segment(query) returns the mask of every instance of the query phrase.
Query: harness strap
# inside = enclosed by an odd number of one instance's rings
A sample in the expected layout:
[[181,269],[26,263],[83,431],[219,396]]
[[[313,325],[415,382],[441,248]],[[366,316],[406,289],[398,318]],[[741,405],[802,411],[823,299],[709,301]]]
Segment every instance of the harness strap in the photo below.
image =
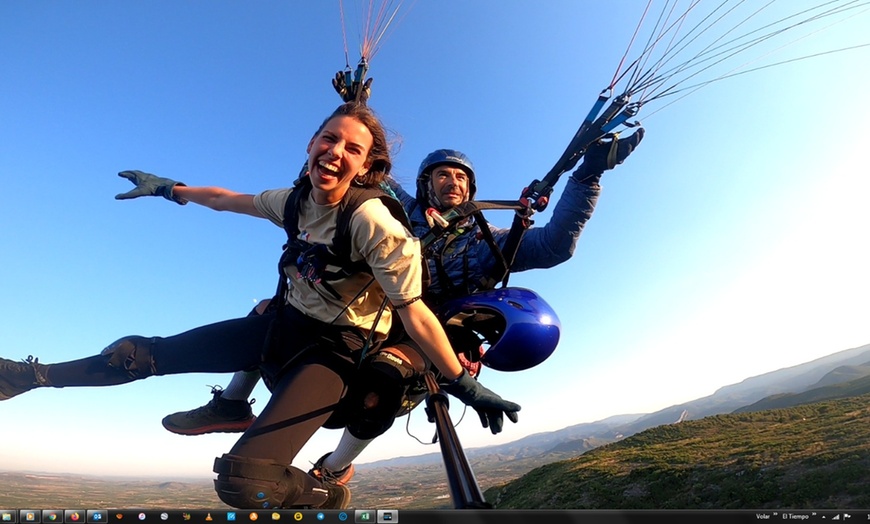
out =
[[421,243],[424,251],[434,242],[443,236],[447,234],[460,223],[477,212],[491,209],[510,210],[520,211],[526,209],[525,205],[518,201],[509,201],[495,200],[489,201],[478,200],[474,201],[467,201],[452,208],[439,216],[445,222],[442,224],[436,223],[425,236],[421,237]]
[[[503,279],[503,285],[507,285],[507,280],[510,273],[509,270],[513,261],[509,262],[505,257],[504,252],[498,247],[491,230],[484,217],[482,212],[476,212],[474,216],[479,226],[483,240],[487,243],[496,259],[496,263],[490,275],[481,277],[480,283],[483,289],[493,289],[498,282]],[[496,274],[504,274],[499,278],[495,278]]]
[[444,268],[443,259],[444,252],[449,246],[451,241],[455,240],[458,236],[454,230],[449,233],[444,240],[444,243],[440,251],[431,253],[431,257],[434,263],[438,278],[442,288],[441,301],[452,298],[458,295],[456,287]]

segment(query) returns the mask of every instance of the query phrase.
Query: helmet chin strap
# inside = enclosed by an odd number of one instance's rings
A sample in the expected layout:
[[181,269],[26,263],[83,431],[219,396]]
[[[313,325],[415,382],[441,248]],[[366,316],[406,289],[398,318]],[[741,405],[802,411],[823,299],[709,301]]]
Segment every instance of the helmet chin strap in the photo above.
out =
[[441,201],[438,195],[435,191],[433,186],[431,174],[430,175],[427,184],[427,191],[428,197],[427,199],[430,206],[435,208],[441,212],[445,211],[448,209]]

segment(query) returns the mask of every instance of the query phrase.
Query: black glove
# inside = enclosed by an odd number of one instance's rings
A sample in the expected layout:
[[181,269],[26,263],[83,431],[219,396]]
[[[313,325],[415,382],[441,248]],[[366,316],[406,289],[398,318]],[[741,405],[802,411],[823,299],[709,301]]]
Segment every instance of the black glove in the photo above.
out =
[[443,390],[459,399],[465,404],[476,410],[479,415],[483,427],[489,427],[493,434],[497,434],[503,430],[503,413],[515,424],[518,420],[517,412],[522,408],[518,404],[505,400],[482,385],[470,376],[467,370],[463,370],[462,375],[448,384],[441,386]]
[[631,135],[621,140],[616,138],[608,140],[603,139],[591,144],[585,153],[583,162],[574,172],[571,177],[578,181],[591,186],[597,184],[604,171],[612,169],[617,165],[623,163],[641,141],[645,132],[642,127]]
[[187,200],[175,195],[173,189],[176,185],[184,186],[186,184],[166,178],[158,177],[152,174],[136,170],[129,170],[118,173],[118,176],[125,178],[131,181],[136,187],[129,192],[116,195],[115,199],[121,200],[137,198],[143,196],[161,196],[182,205],[186,204]]
[[[341,97],[344,102],[352,102],[356,101],[365,105],[371,94],[371,86],[373,78],[367,79],[361,86],[359,81],[352,81],[350,86],[347,85],[345,73],[341,71],[336,73],[335,77],[332,81],[333,86],[336,91]],[[362,89],[358,101],[357,99],[357,93]]]

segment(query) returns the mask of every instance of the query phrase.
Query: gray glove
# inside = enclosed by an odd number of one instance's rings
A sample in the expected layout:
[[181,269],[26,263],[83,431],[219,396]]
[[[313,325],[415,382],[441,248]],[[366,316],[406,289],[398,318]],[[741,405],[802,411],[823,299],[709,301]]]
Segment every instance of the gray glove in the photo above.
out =
[[158,177],[152,174],[136,170],[129,170],[118,173],[118,176],[125,178],[131,181],[136,187],[129,192],[116,195],[115,199],[121,200],[137,198],[143,196],[161,196],[182,205],[186,204],[188,201],[174,194],[173,188],[178,185],[183,186],[186,184],[166,178]]
[[463,370],[462,375],[448,384],[441,386],[443,390],[457,398],[465,404],[476,410],[484,428],[489,427],[493,435],[497,434],[503,430],[503,415],[506,415],[508,419],[515,423],[519,420],[517,413],[522,407],[518,404],[505,400],[479,383],[478,381],[471,377],[467,370]]
[[341,97],[344,102],[352,102],[357,101],[362,104],[366,103],[371,94],[371,86],[373,78],[366,79],[362,85],[357,81],[352,81],[350,86],[347,84],[346,77],[342,70],[336,73],[335,77],[332,81],[333,86],[336,91]]
[[623,163],[641,141],[645,132],[641,126],[637,131],[625,138],[621,139],[613,138],[609,140],[602,139],[590,145],[585,153],[583,163],[572,173],[572,178],[584,184],[592,186],[598,183],[604,171],[612,169],[617,165]]

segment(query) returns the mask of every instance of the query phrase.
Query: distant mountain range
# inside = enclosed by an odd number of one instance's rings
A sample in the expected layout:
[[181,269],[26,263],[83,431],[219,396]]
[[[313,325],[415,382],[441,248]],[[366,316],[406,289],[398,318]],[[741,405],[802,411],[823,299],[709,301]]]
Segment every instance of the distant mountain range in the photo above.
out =
[[[711,415],[785,407],[810,401],[859,394],[862,384],[844,385],[860,378],[870,382],[870,343],[863,346],[842,351],[802,364],[748,378],[736,384],[724,386],[709,396],[669,407],[653,413],[615,415],[599,421],[574,425],[556,431],[534,434],[510,443],[465,450],[469,460],[506,459],[524,459],[552,453],[560,456],[569,450],[578,452],[621,439],[650,428],[680,421],[700,419]],[[359,470],[383,467],[401,467],[441,463],[440,452],[417,456],[388,459],[357,466]]]
[[680,419],[685,410],[688,414],[683,420],[693,420],[713,415],[734,412],[772,396],[803,393],[818,388],[848,382],[855,379],[870,375],[870,344],[846,350],[802,364],[774,371],[746,379],[739,383],[722,387],[711,395],[683,404],[673,406],[641,417],[629,424],[620,428],[625,436],[659,425],[672,423]]

